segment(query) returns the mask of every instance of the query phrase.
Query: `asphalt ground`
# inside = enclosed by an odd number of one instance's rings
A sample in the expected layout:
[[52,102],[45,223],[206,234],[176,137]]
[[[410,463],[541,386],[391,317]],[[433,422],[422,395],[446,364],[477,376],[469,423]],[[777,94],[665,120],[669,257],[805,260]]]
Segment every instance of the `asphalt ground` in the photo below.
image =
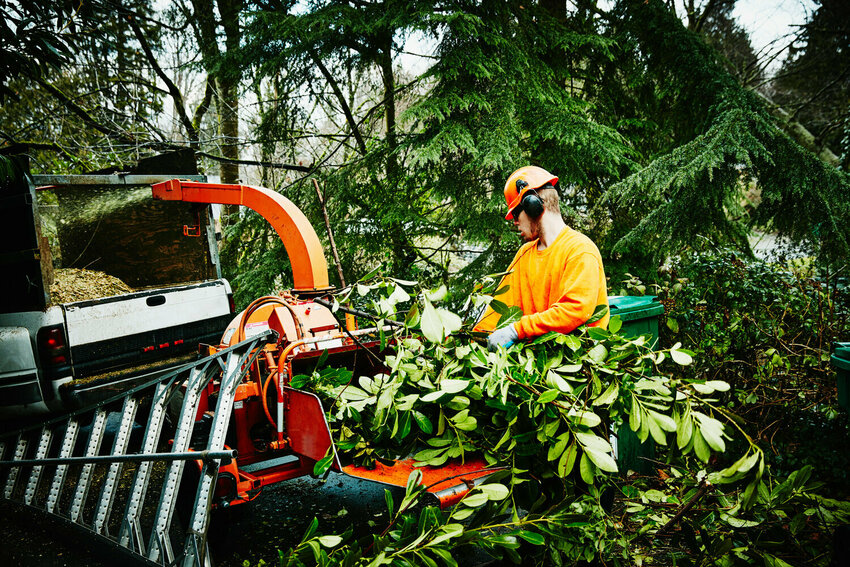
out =
[[[326,480],[298,478],[265,488],[259,498],[249,504],[233,507],[215,520],[221,524],[213,530],[215,541],[213,554],[215,565],[222,567],[241,567],[246,563],[255,567],[262,559],[268,565],[278,564],[278,550],[286,551],[299,543],[304,532],[315,516],[319,521],[319,531],[324,534],[341,533],[351,526],[361,535],[383,529],[387,520],[383,485],[332,473]],[[29,511],[5,505],[0,510],[0,565],[25,565],[51,567],[103,567],[129,563],[99,547],[97,541],[83,532]],[[400,501],[402,495],[396,492],[393,499]]]

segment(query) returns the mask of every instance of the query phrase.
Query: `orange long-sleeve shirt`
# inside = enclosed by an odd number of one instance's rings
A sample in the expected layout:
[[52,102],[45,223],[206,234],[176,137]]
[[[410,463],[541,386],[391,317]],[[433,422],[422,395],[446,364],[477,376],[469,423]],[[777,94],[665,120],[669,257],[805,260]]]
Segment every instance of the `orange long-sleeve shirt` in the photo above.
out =
[[[518,252],[500,286],[509,285],[508,291],[495,298],[509,306],[519,306],[524,315],[513,325],[520,339],[542,335],[550,331],[568,333],[587,321],[593,313],[597,305],[608,305],[605,275],[599,250],[588,237],[568,227],[560,233],[552,244],[542,251],[537,250],[537,240],[525,244]],[[498,322],[500,315],[488,307],[475,329],[479,331],[492,331]],[[592,325],[607,328],[609,318],[607,314]]]

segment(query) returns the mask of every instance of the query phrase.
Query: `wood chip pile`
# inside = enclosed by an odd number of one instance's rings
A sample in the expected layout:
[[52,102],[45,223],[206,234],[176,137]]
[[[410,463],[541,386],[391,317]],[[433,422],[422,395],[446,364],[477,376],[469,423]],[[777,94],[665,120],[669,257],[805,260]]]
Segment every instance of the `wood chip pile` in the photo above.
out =
[[133,292],[134,290],[118,278],[99,271],[69,268],[55,270],[53,283],[50,287],[51,302],[55,304],[96,299]]

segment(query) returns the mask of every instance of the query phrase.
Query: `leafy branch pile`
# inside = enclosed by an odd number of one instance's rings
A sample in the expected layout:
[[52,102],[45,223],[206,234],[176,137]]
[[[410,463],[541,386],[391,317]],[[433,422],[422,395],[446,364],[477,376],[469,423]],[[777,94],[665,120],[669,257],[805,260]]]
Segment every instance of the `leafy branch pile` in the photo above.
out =
[[[460,316],[439,305],[446,294],[441,290],[410,295],[404,288],[409,282],[386,280],[357,287],[356,297],[340,298],[364,303],[376,293],[369,306],[391,318],[399,306],[412,301],[404,320],[409,331],[398,332],[385,373],[362,378],[333,368],[294,378],[294,386],[311,388],[325,398],[328,417],[342,459],[360,464],[412,455],[423,465],[436,465],[477,454],[501,469],[449,511],[413,506],[422,499],[417,478],[410,479],[404,500],[397,509],[388,495],[392,522],[382,534],[357,540],[351,532],[325,541],[309,530],[302,544],[282,556],[282,564],[363,565],[455,564],[467,546],[519,563],[518,547],[523,546],[522,561],[560,565],[597,558],[613,564],[629,564],[659,545],[653,536],[670,534],[669,556],[681,564],[700,562],[701,557],[719,561],[728,554],[780,561],[773,552],[741,544],[720,551],[711,545],[726,530],[754,528],[775,513],[773,484],[766,477],[764,454],[718,400],[728,382],[694,378],[686,371],[695,354],[679,346],[654,352],[645,337],[626,338],[618,334],[621,322],[615,317],[607,330],[584,326],[571,335],[547,334],[529,343],[492,353],[477,341]],[[609,434],[626,428],[658,445],[657,478],[623,478]],[[723,453],[736,430],[747,448],[728,467],[708,473],[708,465]],[[847,517],[847,507],[821,498],[816,504],[835,518]],[[484,294],[467,301],[469,308],[494,299]],[[701,534],[702,524],[714,531],[684,541],[682,533]],[[317,464],[317,475],[330,468],[330,457]],[[502,325],[516,317],[516,313],[503,309]],[[794,498],[805,493],[795,486]]]

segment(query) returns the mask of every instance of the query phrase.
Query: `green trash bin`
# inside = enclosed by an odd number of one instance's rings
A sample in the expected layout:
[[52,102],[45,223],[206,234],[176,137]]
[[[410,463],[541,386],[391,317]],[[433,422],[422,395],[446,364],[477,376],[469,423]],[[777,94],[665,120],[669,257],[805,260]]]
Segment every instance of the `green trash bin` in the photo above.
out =
[[831,363],[836,370],[837,378],[837,398],[838,404],[846,410],[850,411],[850,342],[834,343],[833,353],[831,356]]
[[652,339],[651,345],[654,348],[658,340],[659,332],[659,317],[664,314],[664,308],[655,296],[609,296],[610,317],[618,316],[623,323],[619,333],[626,338],[633,338],[645,334],[651,335]]
[[[642,335],[650,335],[650,344],[653,349],[657,345],[659,336],[659,317],[664,314],[664,308],[655,296],[609,296],[609,305],[611,318],[618,316],[623,323],[618,333],[627,338],[632,338]],[[617,454],[618,466],[623,473],[631,470],[643,474],[652,473],[652,464],[645,459],[655,459],[655,446],[651,438],[641,444],[636,434],[626,424],[617,431]]]

